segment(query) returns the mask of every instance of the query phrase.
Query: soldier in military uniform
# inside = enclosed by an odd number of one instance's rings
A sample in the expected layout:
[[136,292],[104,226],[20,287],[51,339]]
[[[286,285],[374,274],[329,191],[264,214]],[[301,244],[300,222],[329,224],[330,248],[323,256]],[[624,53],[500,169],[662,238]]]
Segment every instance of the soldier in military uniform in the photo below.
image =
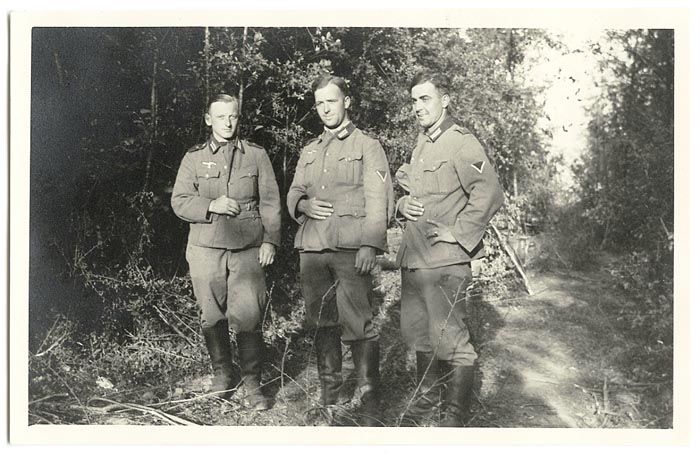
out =
[[466,288],[472,279],[471,262],[484,256],[482,238],[490,219],[503,204],[504,196],[496,174],[478,140],[466,129],[456,124],[448,111],[450,100],[447,79],[441,74],[419,73],[412,80],[410,89],[415,115],[422,129],[409,164],[403,164],[397,172],[397,181],[409,193],[398,200],[397,209],[408,220],[396,260],[402,270],[401,319],[402,335],[410,347],[416,351],[418,389],[416,398],[409,409],[409,415],[422,416],[438,405],[440,380],[446,380],[446,389],[440,426],[462,427],[469,410],[469,399],[475,371],[474,366],[477,356],[471,343],[466,323]]
[[393,193],[386,155],[378,140],[356,128],[350,120],[347,112],[350,102],[345,81],[339,77],[323,74],[312,83],[316,110],[325,127],[322,134],[307,144],[301,152],[287,200],[289,213],[300,225],[295,240],[295,248],[300,250],[301,285],[306,307],[306,321],[316,331],[314,338],[321,389],[320,403],[325,406],[336,404],[342,383],[341,367],[342,361],[341,340],[350,345],[357,378],[357,388],[361,397],[360,424],[364,426],[378,426],[379,343],[377,330],[372,323],[373,311],[371,302],[372,286],[370,272],[376,263],[376,254],[386,249],[386,232],[389,215],[393,212]]
[[265,278],[263,268],[271,264],[280,241],[281,206],[278,188],[270,161],[265,150],[252,142],[236,138],[240,111],[237,98],[223,94],[213,98],[204,117],[213,132],[208,140],[189,149],[182,160],[173,189],[171,204],[177,216],[191,224],[186,254],[196,299],[201,309],[201,325],[214,373],[212,391],[226,399],[239,382],[232,363],[229,328],[236,333],[241,377],[247,403],[256,410],[269,409],[269,402],[260,389],[261,366],[264,348],[261,331],[261,316],[265,303]]

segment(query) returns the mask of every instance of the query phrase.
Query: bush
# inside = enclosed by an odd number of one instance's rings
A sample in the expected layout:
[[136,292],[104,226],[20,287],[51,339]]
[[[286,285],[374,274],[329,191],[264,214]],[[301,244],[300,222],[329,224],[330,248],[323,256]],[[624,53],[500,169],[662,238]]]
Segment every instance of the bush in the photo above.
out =
[[617,281],[618,287],[635,299],[634,306],[620,307],[618,319],[622,321],[653,346],[658,342],[668,346],[673,344],[673,258],[672,254],[673,244],[671,241],[665,250],[654,252],[643,252],[635,251],[620,258],[608,269]]

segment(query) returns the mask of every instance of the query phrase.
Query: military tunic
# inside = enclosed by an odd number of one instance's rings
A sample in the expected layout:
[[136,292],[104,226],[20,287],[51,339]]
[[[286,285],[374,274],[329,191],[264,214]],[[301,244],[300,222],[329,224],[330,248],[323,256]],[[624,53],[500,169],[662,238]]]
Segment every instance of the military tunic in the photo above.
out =
[[[397,181],[410,195],[423,203],[425,213],[414,221],[407,221],[397,260],[402,269],[402,333],[409,344],[419,351],[429,352],[436,351],[439,359],[462,365],[472,365],[476,355],[469,341],[469,334],[466,327],[466,306],[461,298],[471,280],[470,261],[483,257],[483,236],[489,221],[503,203],[504,196],[496,174],[477,139],[465,129],[455,124],[451,117],[446,117],[432,132],[420,134],[409,164],[402,165],[397,173]],[[444,224],[449,228],[458,243],[435,242],[428,235],[437,228],[429,223],[428,219]]]
[[[258,249],[263,241],[280,246],[281,208],[279,192],[272,167],[266,152],[263,148],[247,140],[219,143],[211,137],[207,142],[193,147],[183,157],[173,189],[171,204],[177,216],[190,223],[187,254],[195,295],[202,310],[201,317],[203,327],[213,327],[219,320],[226,319],[235,331],[251,331],[260,322],[261,310],[265,302],[265,287],[264,272],[258,261]],[[240,204],[241,212],[235,216],[215,214],[207,211],[211,202],[222,195],[235,199]]]
[[[362,246],[371,246],[380,251],[386,250],[386,231],[389,217],[393,212],[393,192],[386,155],[378,140],[364,133],[350,123],[336,132],[326,131],[303,148],[297,164],[294,178],[287,197],[288,212],[300,225],[295,238],[295,247],[300,250],[302,292],[305,298],[307,322],[313,326],[342,326],[342,340],[349,341],[376,338],[377,332],[371,325],[372,312],[371,299],[371,275],[357,275],[354,267],[356,252]],[[333,204],[334,213],[324,220],[311,219],[297,210],[299,200],[315,198]]]

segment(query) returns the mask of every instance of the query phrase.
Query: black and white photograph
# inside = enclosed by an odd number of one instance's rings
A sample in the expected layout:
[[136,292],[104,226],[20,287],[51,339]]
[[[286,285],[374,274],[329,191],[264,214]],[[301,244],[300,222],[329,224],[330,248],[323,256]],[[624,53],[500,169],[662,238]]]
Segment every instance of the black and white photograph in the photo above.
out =
[[72,430],[136,430],[135,436],[187,435],[178,426],[255,432],[263,443],[277,431],[325,442],[310,430],[342,434],[355,442],[430,443],[430,432],[465,442],[474,439],[553,442],[597,432],[633,433],[627,440],[604,434],[588,442],[646,443],[688,440],[688,290],[679,293],[679,248],[687,249],[687,212],[679,212],[679,171],[689,167],[688,106],[677,102],[688,94],[689,31],[681,10],[624,10],[465,11],[356,11],[350,21],[301,11],[117,13],[12,13],[9,18],[11,52],[10,117],[10,441],[94,442]]

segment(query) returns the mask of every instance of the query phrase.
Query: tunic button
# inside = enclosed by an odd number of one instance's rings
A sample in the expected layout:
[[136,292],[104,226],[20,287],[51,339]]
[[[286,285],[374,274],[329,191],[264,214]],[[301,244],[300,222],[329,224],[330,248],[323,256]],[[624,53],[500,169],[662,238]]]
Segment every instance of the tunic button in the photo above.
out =
[[205,178],[209,178],[209,174],[205,174]]
[[327,171],[327,169],[322,170],[324,171],[325,174]]
[[226,164],[223,168],[226,170],[227,168]]
[[321,188],[323,190],[325,190],[326,186],[324,185],[322,185]]
[[425,161],[422,159],[420,159],[420,162],[422,163]]

